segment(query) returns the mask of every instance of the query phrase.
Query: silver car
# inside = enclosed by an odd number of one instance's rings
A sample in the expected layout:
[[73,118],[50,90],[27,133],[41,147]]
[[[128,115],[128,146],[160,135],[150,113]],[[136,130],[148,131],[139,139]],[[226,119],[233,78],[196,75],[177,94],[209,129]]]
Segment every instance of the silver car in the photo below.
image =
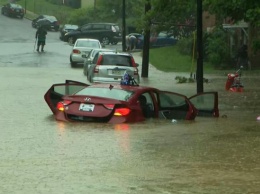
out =
[[92,83],[103,83],[120,82],[122,77],[124,74],[126,72],[132,76],[139,85],[140,79],[138,68],[139,64],[135,62],[134,58],[133,57],[130,53],[119,53],[115,51],[109,52],[100,52],[96,54],[92,62],[89,66],[87,75],[87,79]]
[[77,39],[74,45],[70,55],[70,62],[72,67],[76,65],[78,63],[83,63],[84,61],[84,57],[83,59],[82,55],[88,55],[88,54],[92,49],[101,48],[102,48],[102,46],[98,39],[79,38],[81,39]]
[[84,59],[83,68],[83,73],[86,77],[88,73],[89,64],[91,64],[93,60],[95,55],[100,52],[109,51],[115,51],[110,49],[106,49],[100,48],[102,49],[92,49],[89,53],[88,55],[82,55],[82,57],[86,59]]

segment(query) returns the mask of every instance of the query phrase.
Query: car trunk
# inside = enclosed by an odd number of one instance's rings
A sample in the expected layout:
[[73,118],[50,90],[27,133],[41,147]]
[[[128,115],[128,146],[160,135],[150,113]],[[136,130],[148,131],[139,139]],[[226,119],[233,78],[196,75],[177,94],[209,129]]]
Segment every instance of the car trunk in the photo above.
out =
[[125,72],[126,70],[132,77],[134,74],[133,69],[132,67],[122,66],[116,66],[112,65],[114,66],[108,65],[100,65],[99,67],[99,71],[98,76],[101,77],[115,78],[119,78],[121,79]]
[[64,113],[69,120],[85,121],[92,122],[90,121],[97,122],[108,122],[113,115],[114,112],[116,108],[122,106],[122,103],[118,100],[111,99],[107,98],[88,96],[90,97],[82,96],[75,96],[71,97],[69,96],[64,98],[64,100],[67,100],[72,101],[65,109]]

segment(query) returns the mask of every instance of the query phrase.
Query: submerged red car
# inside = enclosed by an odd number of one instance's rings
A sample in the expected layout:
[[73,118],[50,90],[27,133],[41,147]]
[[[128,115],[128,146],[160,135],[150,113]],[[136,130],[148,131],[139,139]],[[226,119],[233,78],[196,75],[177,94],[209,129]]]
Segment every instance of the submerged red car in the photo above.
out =
[[218,92],[207,92],[196,95],[189,98],[181,94],[167,91],[162,91],[152,87],[133,85],[122,85],[118,83],[114,84],[102,84],[100,83],[91,85],[71,80],[66,80],[65,83],[55,84],[48,90],[44,96],[45,100],[53,113],[56,119],[62,121],[75,121],[96,122],[119,123],[141,122],[149,118],[154,118],[182,120],[194,120],[196,116],[203,116],[218,117],[219,115],[218,102]]

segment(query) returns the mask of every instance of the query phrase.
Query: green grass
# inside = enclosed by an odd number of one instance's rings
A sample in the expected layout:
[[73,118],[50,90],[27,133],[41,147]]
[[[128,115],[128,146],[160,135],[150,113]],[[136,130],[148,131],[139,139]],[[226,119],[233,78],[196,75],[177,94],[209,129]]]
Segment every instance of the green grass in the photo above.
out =
[[[150,49],[149,60],[149,62],[159,70],[166,72],[181,72],[196,73],[197,63],[196,57],[192,63],[192,56],[182,55],[177,51],[177,46],[173,46],[171,47],[166,47]],[[214,68],[214,66],[204,61],[203,66],[203,73],[210,74],[218,74],[222,75],[228,73],[226,72],[231,73],[235,71],[234,69],[230,69],[220,70]],[[254,67],[252,70],[245,71],[242,70],[244,75],[259,75],[260,71],[259,68]]]
[[[178,52],[177,47],[178,46],[174,46],[170,47],[166,47],[150,49],[150,60],[149,58],[150,63],[154,66],[159,70],[166,72],[192,72],[196,71],[197,59],[192,59],[192,56],[182,55]],[[208,73],[217,71],[213,68],[213,67],[206,63],[203,63],[204,69],[204,71],[208,72]]]

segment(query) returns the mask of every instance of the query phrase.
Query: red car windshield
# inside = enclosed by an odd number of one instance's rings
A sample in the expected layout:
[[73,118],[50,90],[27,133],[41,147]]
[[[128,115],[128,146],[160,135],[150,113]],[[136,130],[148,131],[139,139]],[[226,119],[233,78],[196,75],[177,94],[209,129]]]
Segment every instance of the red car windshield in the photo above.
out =
[[101,97],[113,99],[124,101],[128,101],[130,98],[134,93],[133,91],[122,90],[118,89],[102,88],[95,88],[87,87],[76,93],[73,95],[85,95]]

